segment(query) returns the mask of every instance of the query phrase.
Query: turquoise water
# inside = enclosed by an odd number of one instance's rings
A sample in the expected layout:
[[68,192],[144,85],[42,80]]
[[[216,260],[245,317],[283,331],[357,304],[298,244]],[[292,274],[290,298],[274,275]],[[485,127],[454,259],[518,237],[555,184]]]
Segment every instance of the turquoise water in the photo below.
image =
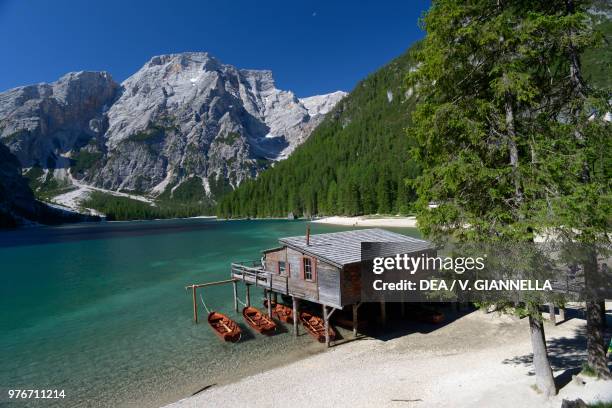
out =
[[[191,295],[183,287],[189,284],[229,278],[229,262],[259,258],[262,249],[276,246],[278,237],[304,234],[306,223],[298,221],[267,220],[257,221],[223,221],[197,219],[120,223],[84,224],[68,226],[36,228],[0,233],[0,388],[0,405],[6,402],[6,389],[65,389],[66,400],[21,403],[17,406],[157,406],[183,398],[209,384],[221,383],[319,351],[322,347],[307,336],[293,338],[289,331],[269,338],[254,334],[248,335],[238,344],[225,344],[216,339],[206,324],[193,325]],[[204,289],[203,294],[208,306],[241,320],[233,312],[233,301],[231,284]],[[350,229],[316,224],[313,234]],[[404,229],[396,231],[414,235],[417,231]],[[260,297],[257,291],[253,299]]]

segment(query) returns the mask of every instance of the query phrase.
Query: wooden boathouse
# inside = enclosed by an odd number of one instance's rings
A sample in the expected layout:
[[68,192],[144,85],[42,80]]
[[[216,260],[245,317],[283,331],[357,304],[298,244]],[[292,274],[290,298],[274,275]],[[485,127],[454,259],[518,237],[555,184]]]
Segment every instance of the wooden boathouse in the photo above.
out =
[[[278,247],[264,250],[261,260],[231,264],[231,278],[234,282],[234,303],[237,311],[236,283],[243,282],[246,287],[246,302],[250,304],[249,286],[264,288],[268,302],[268,314],[271,315],[272,297],[281,294],[292,298],[294,334],[297,335],[299,306],[302,300],[321,305],[323,318],[325,323],[326,343],[329,347],[329,321],[334,311],[352,306],[353,334],[357,334],[357,317],[358,309],[361,304],[362,284],[362,243],[369,242],[400,243],[401,253],[420,253],[434,249],[432,243],[381,229],[368,229],[311,235],[308,228],[307,235],[281,238]],[[385,305],[381,302],[381,318],[385,320]],[[396,254],[384,254],[391,257]]]

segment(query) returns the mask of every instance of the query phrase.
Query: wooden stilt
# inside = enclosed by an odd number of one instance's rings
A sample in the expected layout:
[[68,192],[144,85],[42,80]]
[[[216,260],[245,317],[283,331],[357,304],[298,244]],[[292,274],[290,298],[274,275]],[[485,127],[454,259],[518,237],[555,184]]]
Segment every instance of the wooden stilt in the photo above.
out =
[[330,347],[329,327],[329,319],[327,307],[328,306],[322,305],[323,314],[325,331],[325,341],[326,347]]
[[198,309],[196,297],[196,286],[192,286],[192,291],[193,307],[194,321],[197,325],[198,321]]
[[383,327],[386,326],[387,321],[386,310],[386,303],[383,301],[380,302],[381,320]]
[[549,306],[549,318],[552,324],[555,325],[556,325],[556,318],[555,305],[552,303],[550,303]]
[[245,302],[247,307],[250,306],[251,306],[250,291],[250,285],[248,284],[246,284],[246,297]]
[[267,297],[268,315],[271,319],[272,317],[272,293],[271,291],[267,291]]
[[357,336],[358,326],[358,305],[353,303],[352,308],[353,330],[353,337],[355,337]]
[[294,336],[298,337],[298,300],[294,297],[292,295],[293,318],[293,319]]
[[560,307],[559,310],[559,317],[560,321],[565,321],[565,307]]
[[238,301],[237,286],[237,282],[235,281],[233,281],[233,290],[234,302],[234,306],[235,312],[238,312]]

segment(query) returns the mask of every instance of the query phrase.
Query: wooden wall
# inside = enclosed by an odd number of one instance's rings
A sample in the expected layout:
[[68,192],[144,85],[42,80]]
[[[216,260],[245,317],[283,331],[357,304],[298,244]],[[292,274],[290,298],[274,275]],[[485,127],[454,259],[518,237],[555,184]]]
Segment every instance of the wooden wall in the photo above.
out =
[[265,253],[265,267],[267,271],[273,272],[277,272],[278,268],[278,261],[286,261],[286,272],[288,275],[288,282],[289,292],[297,297],[338,307],[342,306],[341,299],[341,275],[342,271],[338,268],[323,261],[310,257],[313,261],[313,265],[315,269],[314,277],[314,281],[306,281],[302,275],[302,260],[305,254],[291,248],[276,249]]
[[341,278],[341,305],[347,305],[356,303],[361,300],[361,264],[354,264],[352,265],[348,265],[343,268]]
[[341,306],[340,291],[340,276],[341,270],[324,262],[318,261],[317,264],[317,281],[319,292],[319,301],[325,304],[337,306]]
[[[265,253],[265,267],[266,271],[277,273],[278,271],[278,262],[281,261],[287,262],[287,251],[285,247],[280,249],[271,251]],[[286,271],[285,273],[282,275],[286,275]]]
[[303,254],[291,248],[287,248],[287,260],[290,268],[289,279],[289,291],[299,297],[315,301],[319,301],[317,283],[304,280],[301,275],[301,266]]

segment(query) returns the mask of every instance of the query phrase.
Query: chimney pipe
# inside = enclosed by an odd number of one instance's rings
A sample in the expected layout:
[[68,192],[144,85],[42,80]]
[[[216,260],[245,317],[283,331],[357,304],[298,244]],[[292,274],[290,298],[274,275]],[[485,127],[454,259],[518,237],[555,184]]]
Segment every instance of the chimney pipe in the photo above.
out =
[[306,237],[306,245],[309,246],[310,244],[310,225],[307,226]]

